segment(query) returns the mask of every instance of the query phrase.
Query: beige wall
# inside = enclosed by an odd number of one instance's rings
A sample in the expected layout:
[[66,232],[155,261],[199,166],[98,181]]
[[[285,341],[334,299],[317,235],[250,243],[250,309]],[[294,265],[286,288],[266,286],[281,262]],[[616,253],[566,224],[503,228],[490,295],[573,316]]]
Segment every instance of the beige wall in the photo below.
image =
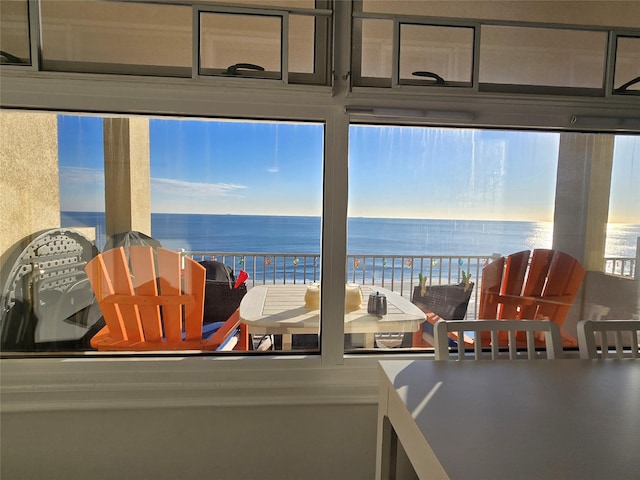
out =
[[137,231],[151,236],[151,225],[150,184],[151,180],[150,163],[149,123],[147,118],[105,118],[103,122],[104,142],[104,149],[106,224],[106,232],[109,236],[122,232]]
[[57,131],[57,118],[55,114],[10,112],[12,111],[0,111],[0,263],[4,264],[10,250],[17,243],[29,235],[41,230],[60,227],[59,187],[57,153],[58,148]]
[[579,260],[588,271],[602,271],[605,248],[608,217],[614,139],[614,135],[600,135],[577,133],[562,133],[560,139],[554,217],[553,248],[565,251]]

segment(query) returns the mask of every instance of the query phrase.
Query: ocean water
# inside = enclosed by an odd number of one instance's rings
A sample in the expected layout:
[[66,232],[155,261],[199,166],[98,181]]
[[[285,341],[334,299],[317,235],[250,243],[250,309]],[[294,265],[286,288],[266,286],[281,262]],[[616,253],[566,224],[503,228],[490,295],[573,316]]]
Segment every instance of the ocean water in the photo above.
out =
[[[495,253],[507,254],[526,249],[552,247],[552,224],[532,222],[456,220],[350,218],[348,222],[348,253],[352,255],[414,255],[489,256]],[[164,247],[177,250],[239,253],[304,254],[320,254],[320,217],[312,217],[180,214],[152,214],[152,236],[161,242]],[[608,230],[606,257],[635,257],[636,239],[640,236],[640,225],[610,224]],[[61,217],[62,227],[91,226],[96,227],[96,245],[101,250],[106,242],[103,212],[62,212]]]

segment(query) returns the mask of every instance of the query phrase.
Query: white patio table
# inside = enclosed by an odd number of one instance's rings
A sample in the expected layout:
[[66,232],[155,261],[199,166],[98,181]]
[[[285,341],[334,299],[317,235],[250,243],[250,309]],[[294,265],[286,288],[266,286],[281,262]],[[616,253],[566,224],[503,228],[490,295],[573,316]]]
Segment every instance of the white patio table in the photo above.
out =
[[[283,334],[283,349],[291,347],[291,334],[317,334],[319,330],[319,310],[305,307],[305,293],[307,288],[306,284],[288,285],[262,285],[251,288],[240,303],[240,320],[248,326],[248,332],[252,334]],[[375,333],[413,332],[419,330],[425,319],[425,314],[415,305],[405,298],[385,288],[365,286],[361,286],[363,301],[360,309],[344,313],[345,333],[365,333],[365,347],[369,348],[373,347]],[[387,315],[380,317],[366,313],[369,294],[378,292],[387,296]]]
[[394,360],[380,362],[380,385],[376,479],[396,478],[396,442],[400,442],[411,464],[420,479],[474,479],[478,480],[525,479],[640,479],[640,361],[636,360],[565,360],[466,361]]

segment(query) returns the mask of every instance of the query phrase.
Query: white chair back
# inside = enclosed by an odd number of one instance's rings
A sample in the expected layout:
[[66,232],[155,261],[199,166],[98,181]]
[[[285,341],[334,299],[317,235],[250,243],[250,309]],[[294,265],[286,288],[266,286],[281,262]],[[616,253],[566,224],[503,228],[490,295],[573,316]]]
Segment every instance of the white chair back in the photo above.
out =
[[[599,321],[591,320],[584,320],[577,323],[577,327],[580,356],[583,359],[612,358],[640,358],[639,336],[640,328],[640,320],[603,320]],[[613,342],[610,342],[610,337],[613,337]],[[598,353],[598,345],[601,349]]]
[[[556,359],[563,358],[562,342],[559,327],[553,322],[545,320],[487,320],[465,321],[451,321],[439,320],[434,326],[435,354],[436,360],[447,360],[456,358],[457,353],[457,360],[470,359],[478,360],[487,359],[495,360],[503,358],[512,360],[523,358],[531,360],[539,358]],[[465,332],[473,332],[473,355],[466,355],[464,342],[459,342],[456,350],[449,351],[448,332],[457,332],[459,339],[464,338]],[[526,355],[520,355],[517,349],[516,332],[526,332]],[[480,338],[480,332],[490,332],[491,336],[490,352],[483,352]],[[544,357],[536,351],[536,333],[544,335],[546,353]],[[508,337],[508,356],[500,351],[500,341],[499,332],[506,332]]]

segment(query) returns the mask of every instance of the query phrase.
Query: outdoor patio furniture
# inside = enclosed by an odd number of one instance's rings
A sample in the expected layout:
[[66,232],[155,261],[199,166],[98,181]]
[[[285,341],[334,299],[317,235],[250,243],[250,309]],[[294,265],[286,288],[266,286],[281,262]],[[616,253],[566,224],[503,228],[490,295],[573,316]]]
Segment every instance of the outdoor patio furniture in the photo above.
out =
[[204,324],[225,321],[239,307],[242,299],[247,292],[247,287],[245,282],[239,283],[238,288],[234,288],[236,281],[235,275],[231,267],[222,262],[214,260],[205,260],[197,262],[206,269],[205,299],[204,312]]
[[2,351],[50,351],[88,348],[90,337],[96,332],[100,315],[84,270],[85,264],[99,252],[94,243],[81,232],[66,228],[56,228],[37,232],[26,237],[11,251],[1,269],[2,298],[0,307],[1,347]]
[[[410,343],[405,339],[402,346],[412,346],[429,347],[434,345],[434,324],[441,319],[448,320],[464,320],[474,285],[473,282],[459,284],[443,285],[430,285],[422,288],[418,286],[414,288],[411,301],[425,313],[426,319],[420,331],[414,333]],[[458,338],[456,332],[450,332],[450,346],[457,345]],[[470,339],[466,339],[467,346],[471,346]]]
[[[251,288],[241,302],[240,311],[242,322],[246,324],[250,333],[258,335],[282,335],[282,350],[292,349],[292,335],[311,334],[317,337],[320,327],[320,310],[306,306],[305,297],[308,285],[302,284],[285,284],[283,285],[259,285]],[[423,312],[404,297],[385,288],[361,285],[363,300],[359,309],[346,311],[344,317],[344,334],[364,334],[364,348],[373,348],[376,334],[384,333],[411,332],[418,330],[424,319]],[[388,302],[387,315],[379,316],[367,313],[368,296],[374,293],[385,294]]]
[[[559,328],[554,322],[538,320],[505,320],[483,321],[452,321],[440,320],[434,325],[435,355],[436,360],[443,360],[472,358],[476,360],[486,359],[497,360],[502,358],[514,360],[525,356],[519,355],[516,334],[523,333],[526,337],[526,359],[531,360],[538,358],[536,346],[543,335],[547,359],[558,359],[563,357],[563,353]],[[473,332],[472,338],[477,338],[479,334],[486,333],[490,339],[490,352],[483,351],[480,342],[474,342],[473,349],[473,356],[466,356],[465,348],[460,342],[455,350],[449,347],[449,332],[455,332],[460,339],[467,332]],[[508,354],[500,349],[502,343],[499,338],[501,333],[506,334],[508,349]]]
[[[237,309],[222,325],[214,324],[203,330],[204,297],[206,269],[193,260],[182,256],[176,252],[162,248],[155,249],[148,246],[130,246],[128,263],[123,246],[107,251],[95,257],[86,267],[86,272],[107,325],[91,339],[91,346],[101,351],[199,350],[217,350],[246,349],[246,330],[242,327]],[[240,343],[235,336],[239,329]]]
[[[587,320],[583,320],[578,323],[577,327],[580,355],[584,359],[593,359],[613,357],[616,358],[640,358],[640,347],[639,343],[640,325],[640,320],[603,320],[599,321]],[[611,344],[609,332],[613,337],[613,341]],[[610,350],[612,346],[616,350],[612,353]]]
[[[564,252],[546,249],[535,249],[532,253],[527,250],[496,259],[483,269],[481,285],[478,318],[483,320],[506,319],[551,320],[560,327],[564,345],[577,346],[577,340],[561,329],[585,274],[585,270],[578,260]],[[488,335],[482,335],[483,346],[488,344]],[[504,336],[501,343],[506,344]]]

